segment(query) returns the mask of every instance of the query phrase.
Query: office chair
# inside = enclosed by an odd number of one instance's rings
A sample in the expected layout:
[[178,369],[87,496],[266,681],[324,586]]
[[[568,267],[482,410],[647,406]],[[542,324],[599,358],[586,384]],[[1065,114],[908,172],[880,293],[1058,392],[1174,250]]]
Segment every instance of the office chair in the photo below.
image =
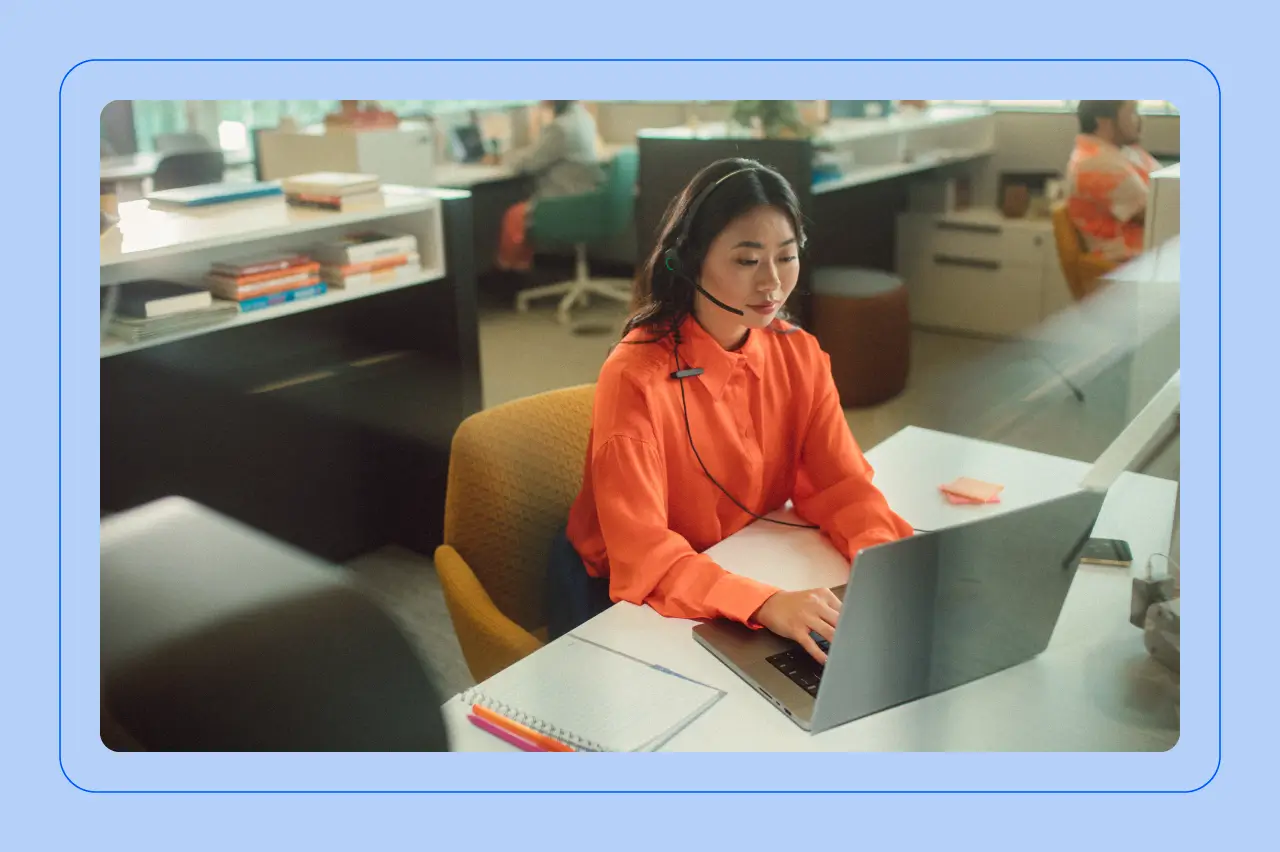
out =
[[225,161],[223,153],[219,151],[198,151],[167,154],[162,157],[158,164],[152,180],[154,192],[191,186],[198,186],[222,182],[225,170]]
[[594,192],[579,195],[542,199],[534,206],[526,231],[534,244],[572,244],[575,248],[575,278],[569,281],[527,289],[517,295],[517,311],[527,312],[530,300],[551,296],[562,296],[556,315],[561,323],[568,324],[572,307],[594,295],[626,303],[631,300],[631,281],[591,279],[587,257],[588,244],[613,237],[627,228],[633,220],[638,169],[638,150],[624,149],[616,153],[612,162],[607,166],[605,180]]
[[447,486],[443,544],[435,551],[435,564],[464,657],[473,676],[480,682],[543,646],[547,636],[546,571],[552,540],[566,523],[570,506],[581,488],[594,396],[594,384],[542,393],[485,410],[466,419],[456,431],[452,444]]
[[1065,203],[1059,202],[1052,207],[1052,221],[1059,263],[1075,302],[1082,301],[1102,286],[1102,278],[1117,267],[1118,263],[1088,252],[1081,235],[1071,220]]
[[101,526],[101,738],[115,751],[443,751],[448,749],[440,698],[420,660],[392,618],[342,571],[184,498],[170,497],[103,519]]
[[196,133],[171,133],[167,134],[158,134],[155,138],[156,152],[162,155],[166,154],[199,151],[211,151],[217,149],[203,135]]

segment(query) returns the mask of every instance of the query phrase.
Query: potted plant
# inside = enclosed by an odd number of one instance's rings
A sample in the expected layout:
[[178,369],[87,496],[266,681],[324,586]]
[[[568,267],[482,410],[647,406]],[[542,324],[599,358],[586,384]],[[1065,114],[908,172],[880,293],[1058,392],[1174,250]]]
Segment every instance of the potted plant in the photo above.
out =
[[766,138],[804,138],[810,135],[809,129],[802,121],[795,101],[787,100],[744,100],[736,102],[731,117],[732,121],[745,127],[758,127]]

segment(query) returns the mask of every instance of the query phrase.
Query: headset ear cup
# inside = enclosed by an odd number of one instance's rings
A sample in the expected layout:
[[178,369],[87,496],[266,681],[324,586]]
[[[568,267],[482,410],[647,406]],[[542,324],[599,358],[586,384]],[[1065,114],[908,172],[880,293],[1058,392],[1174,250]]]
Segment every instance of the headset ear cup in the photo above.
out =
[[671,272],[678,274],[680,271],[680,263],[678,254],[675,248],[670,248],[665,251],[663,255],[663,262],[666,269]]

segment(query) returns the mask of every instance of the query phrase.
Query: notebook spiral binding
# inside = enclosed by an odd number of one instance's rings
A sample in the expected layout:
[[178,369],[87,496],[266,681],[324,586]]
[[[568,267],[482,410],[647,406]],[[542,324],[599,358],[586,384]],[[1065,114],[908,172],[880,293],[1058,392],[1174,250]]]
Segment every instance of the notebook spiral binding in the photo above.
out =
[[574,733],[531,716],[505,703],[491,699],[477,688],[473,688],[463,693],[462,700],[466,706],[480,705],[526,727],[571,746],[580,751],[606,752],[612,750],[595,741],[581,737]]

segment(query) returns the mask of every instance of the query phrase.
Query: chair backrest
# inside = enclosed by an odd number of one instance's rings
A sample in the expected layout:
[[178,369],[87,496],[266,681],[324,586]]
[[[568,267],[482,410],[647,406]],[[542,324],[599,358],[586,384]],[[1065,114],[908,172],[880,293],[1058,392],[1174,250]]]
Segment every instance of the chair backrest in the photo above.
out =
[[1052,221],[1059,262],[1064,276],[1073,294],[1079,299],[1080,281],[1079,263],[1084,251],[1079,233],[1069,215],[1066,204],[1059,202],[1052,207]]
[[637,148],[624,148],[617,151],[607,169],[605,180],[600,189],[603,196],[601,208],[601,228],[612,234],[621,233],[632,221],[634,216],[639,163]]
[[185,187],[221,183],[226,169],[224,155],[219,151],[200,151],[164,155],[158,164],[152,180],[154,191],[160,191]]
[[594,384],[547,392],[511,402],[472,415],[460,425],[453,439],[449,467],[444,526],[444,543],[453,547],[469,565],[499,611],[530,632],[546,625],[545,579],[550,546],[556,532],[566,524],[569,508],[581,489],[594,395]]
[[202,135],[197,133],[170,133],[166,134],[158,134],[155,139],[156,153],[163,154],[216,150],[210,141]]

